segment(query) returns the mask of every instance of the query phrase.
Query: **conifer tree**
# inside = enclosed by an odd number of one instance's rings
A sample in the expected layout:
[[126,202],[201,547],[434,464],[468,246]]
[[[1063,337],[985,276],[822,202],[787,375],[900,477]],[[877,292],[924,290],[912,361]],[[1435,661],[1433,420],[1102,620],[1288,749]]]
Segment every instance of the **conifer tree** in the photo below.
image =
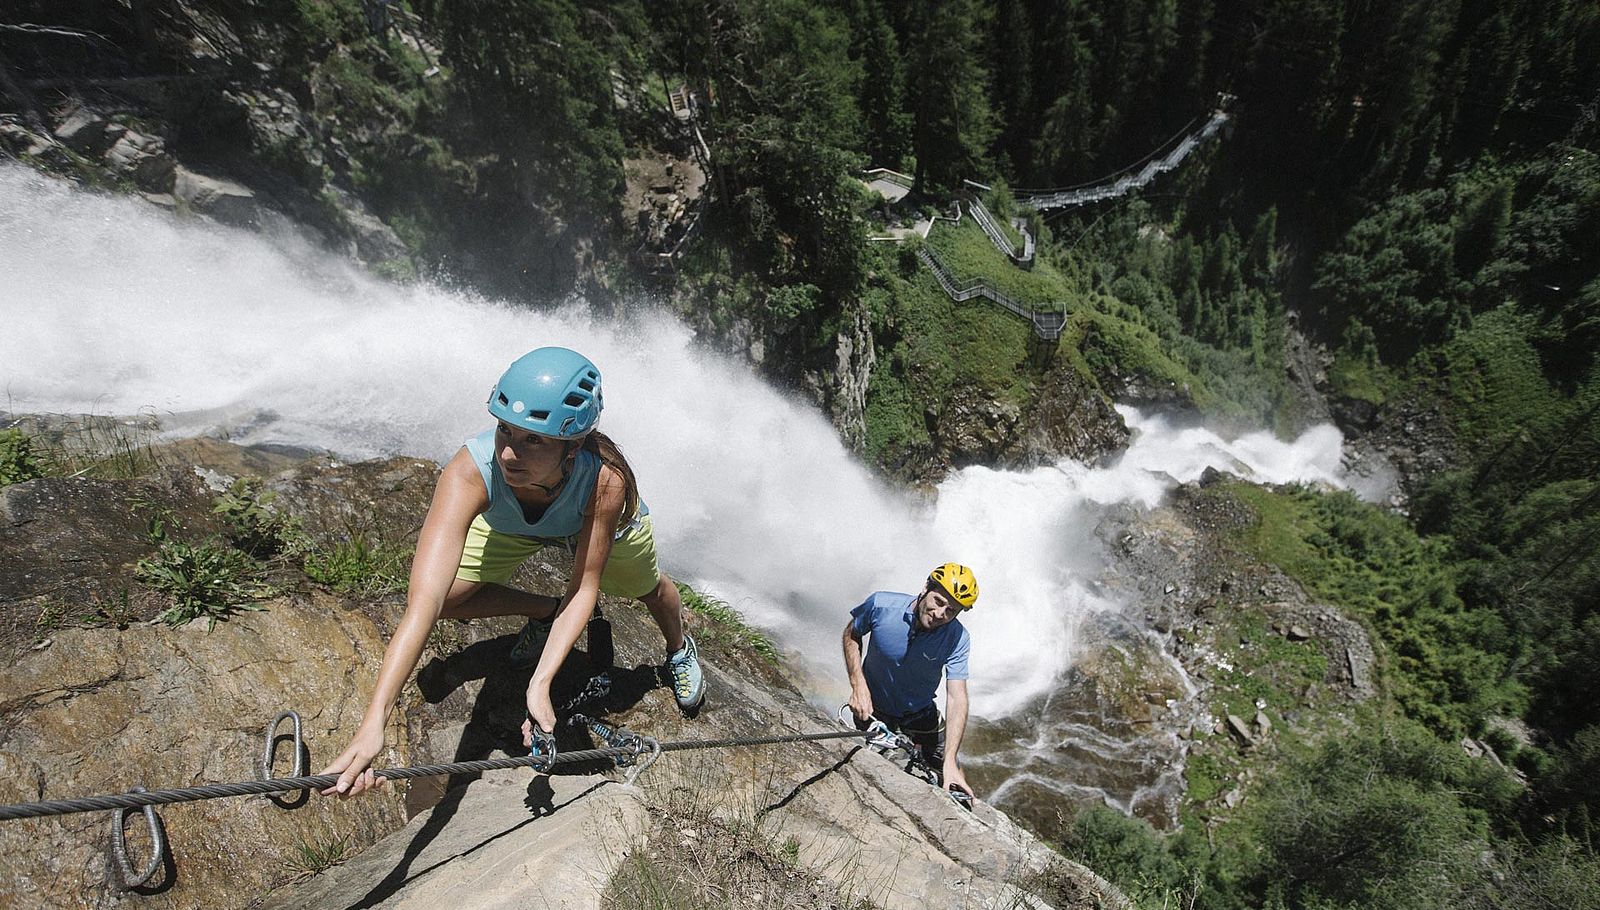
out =
[[878,0],[864,0],[860,8],[859,38],[861,75],[860,106],[865,130],[864,149],[871,163],[892,168],[899,168],[910,149],[912,118],[905,108],[905,73],[899,40]]
[[914,146],[917,159],[916,185],[925,191],[946,192],[957,188],[963,179],[979,174],[994,134],[993,117],[987,101],[987,73],[980,59],[981,18],[975,0],[932,0],[923,11],[911,54],[915,64],[911,75],[914,118]]

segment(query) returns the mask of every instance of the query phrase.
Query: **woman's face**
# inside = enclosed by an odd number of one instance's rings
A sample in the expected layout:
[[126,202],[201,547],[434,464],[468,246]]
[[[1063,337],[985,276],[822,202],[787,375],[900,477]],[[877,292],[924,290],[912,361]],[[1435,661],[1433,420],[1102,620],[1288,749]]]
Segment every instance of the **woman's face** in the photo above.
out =
[[564,441],[523,430],[502,421],[497,426],[495,439],[496,453],[503,475],[511,486],[526,486],[536,483],[547,486],[562,475],[562,464],[568,447]]

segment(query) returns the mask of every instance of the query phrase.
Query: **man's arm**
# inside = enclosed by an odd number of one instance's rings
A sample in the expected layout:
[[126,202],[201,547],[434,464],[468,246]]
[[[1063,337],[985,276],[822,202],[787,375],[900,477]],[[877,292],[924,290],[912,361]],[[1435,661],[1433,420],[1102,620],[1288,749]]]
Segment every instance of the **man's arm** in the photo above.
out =
[[845,626],[842,642],[845,666],[851,689],[849,704],[853,714],[858,721],[866,721],[871,718],[873,710],[872,699],[864,676],[863,667],[862,637],[855,629],[854,620]]
[[968,793],[972,792],[959,766],[958,755],[964,734],[968,713],[967,681],[963,679],[946,679],[946,739],[944,755],[943,777],[945,790],[957,786]]

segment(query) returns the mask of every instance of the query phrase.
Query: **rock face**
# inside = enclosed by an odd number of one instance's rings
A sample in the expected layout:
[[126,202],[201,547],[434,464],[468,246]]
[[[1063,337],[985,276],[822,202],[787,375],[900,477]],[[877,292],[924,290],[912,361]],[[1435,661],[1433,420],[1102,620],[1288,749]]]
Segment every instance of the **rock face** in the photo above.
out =
[[1107,397],[1089,384],[1085,377],[1065,363],[1058,362],[1039,383],[1036,397],[1023,417],[1018,451],[1007,454],[1007,460],[1025,464],[1044,462],[1066,457],[1092,463],[1110,453],[1124,449],[1129,439],[1129,431]]
[[[312,761],[327,761],[331,745],[357,724],[383,652],[384,639],[372,621],[329,597],[277,600],[209,630],[202,619],[181,628],[75,629],[58,632],[51,647],[26,654],[0,677],[0,710],[7,719],[0,746],[6,765],[25,771],[0,782],[0,798],[7,803],[121,792],[139,784],[152,789],[255,779],[265,745],[264,726],[280,709],[299,708],[314,749]],[[317,798],[289,812],[260,797],[190,803],[159,810],[174,862],[152,882],[149,904],[165,907],[236,907],[244,895],[285,881],[302,845],[369,843],[404,820],[404,800],[390,793],[346,808]],[[0,825],[0,843],[10,859],[0,878],[0,904],[12,907],[102,907],[121,892],[107,858],[108,813],[101,811]],[[136,869],[150,856],[142,822],[135,814],[128,826]],[[409,752],[405,729],[394,725],[384,765]],[[293,757],[284,745],[276,774],[289,776]]]
[[[879,906],[1047,906],[1014,886],[1046,868],[1075,882],[1084,907],[1122,900],[1093,874],[1066,863],[990,807],[960,811],[934,789],[851,740],[667,753],[631,788],[601,764],[563,766],[555,777],[519,772],[427,778],[352,799],[238,797],[170,805],[159,810],[171,857],[137,893],[142,905],[167,908],[242,908],[269,891],[271,907],[421,907],[598,906],[632,856],[659,854],[647,831],[687,803],[696,816],[767,842],[792,844],[792,863],[842,896],[863,896]],[[135,594],[126,623],[77,621],[89,605],[120,590],[144,590],[129,567],[155,550],[145,517],[156,507],[175,534],[217,534],[210,496],[244,466],[282,463],[217,442],[188,442],[164,453],[165,473],[142,481],[35,480],[0,489],[0,601],[15,629],[19,614],[59,601],[69,608],[37,642],[13,641],[0,682],[0,802],[11,803],[254,779],[259,774],[268,719],[287,707],[302,714],[310,774],[338,754],[359,722],[401,605],[398,596],[340,595],[299,576],[283,558],[267,574],[279,593],[210,627],[203,618],[176,629],[144,621],[163,605],[152,591]],[[713,694],[696,718],[681,716],[659,677],[660,634],[638,605],[607,599],[603,604],[616,632],[611,691],[582,709],[666,742],[811,732],[831,727],[769,664],[719,635],[716,624],[691,615]],[[517,622],[441,623],[391,722],[378,766],[428,764],[518,754],[528,672],[506,661]],[[350,465],[315,457],[267,479],[264,485],[313,540],[331,533],[413,535],[435,475],[434,465],[406,459]],[[110,814],[104,811],[0,823],[0,907],[104,907],[127,901],[106,850]],[[558,675],[553,693],[559,707],[581,693],[592,669],[581,647]],[[549,594],[561,590],[563,567],[535,558],[515,582]],[[151,848],[137,813],[126,821],[131,864],[142,868]],[[564,753],[596,746],[585,730],[564,726],[557,735]],[[288,776],[293,762],[280,730],[273,773]]]
[[[264,186],[252,186],[217,172],[215,165],[185,165],[172,153],[165,138],[146,127],[134,127],[144,112],[123,104],[101,108],[79,98],[47,116],[43,131],[9,117],[0,123],[0,146],[59,171],[72,172],[93,169],[98,179],[130,183],[146,200],[183,213],[203,216],[234,227],[256,228],[289,214],[352,257],[371,265],[410,268],[409,251],[390,227],[372,213],[358,196],[332,184],[322,186],[315,202],[289,180],[261,178]],[[276,88],[219,92],[211,116],[226,123],[234,121],[266,159],[307,182],[320,185],[323,173],[322,139],[290,94]]]
[[1030,400],[1021,405],[996,399],[981,390],[969,386],[958,388],[927,414],[929,426],[934,429],[935,461],[949,469],[970,465],[1031,466],[1067,457],[1091,463],[1126,446],[1128,430],[1108,399],[1071,365],[1059,362],[1036,383]]
[[[166,468],[137,481],[46,478],[0,488],[0,608],[5,618],[0,683],[0,802],[11,803],[121,792],[139,784],[152,789],[255,779],[266,747],[265,726],[282,709],[301,713],[311,774],[338,751],[359,722],[399,606],[394,600],[353,600],[303,582],[211,628],[203,618],[177,629],[147,621],[167,603],[135,580],[133,565],[156,551],[151,522],[176,538],[208,540],[221,534],[207,481],[222,486],[244,466],[281,466],[285,459],[208,441],[185,441],[153,457]],[[292,879],[307,850],[357,850],[405,822],[405,793],[391,792],[348,805],[291,795],[277,804],[261,796],[187,803],[159,810],[172,858],[140,892],[151,907],[239,907],[250,896]],[[110,813],[96,812],[0,824],[0,846],[10,858],[0,876],[0,907],[105,907],[123,895],[107,852]],[[286,495],[307,487],[354,494],[363,487],[386,502],[402,536],[417,523],[435,472],[433,465],[404,460],[345,468],[318,459],[278,480]],[[417,698],[394,716],[382,765],[431,759],[429,731],[467,705],[436,706]],[[315,496],[294,499],[294,508],[313,529],[342,521]],[[126,823],[132,864],[141,869],[151,853],[144,823],[136,812]],[[292,774],[293,751],[286,739],[277,744],[276,776]]]
[[518,910],[532,906],[563,910],[597,907],[611,872],[621,862],[628,842],[621,834],[644,829],[648,812],[638,790],[607,780],[569,774],[534,778],[529,771],[497,771],[449,793],[444,801],[414,818],[409,825],[347,863],[300,885],[281,888],[260,905],[260,910],[303,910],[360,906],[428,910],[441,907]]
[[847,445],[858,450],[865,438],[866,399],[871,374],[878,361],[869,315],[863,302],[854,301],[841,321],[843,326],[835,338],[835,356],[830,375],[808,372],[803,381],[812,397],[820,403]]
[[[606,908],[609,885],[641,851],[668,866],[690,862],[694,844],[722,825],[742,833],[742,850],[758,850],[761,843],[790,842],[796,867],[830,882],[845,907],[855,897],[885,908],[1049,906],[1014,886],[1049,867],[1073,876],[1084,896],[1115,903],[1118,893],[1091,873],[1063,862],[1002,814],[980,803],[970,814],[855,739],[667,752],[631,786],[590,766],[559,766],[553,775],[501,771],[446,794],[441,803],[353,861],[302,885],[286,887],[267,901],[264,908],[433,907],[446,892],[458,910],[531,906]],[[666,691],[655,684],[651,665],[655,632],[636,611],[613,613],[619,649],[617,687],[593,707],[630,730],[647,731],[665,743],[837,730],[792,689],[756,683],[734,668],[743,659],[713,643],[704,648],[713,699],[696,719],[680,717]],[[565,727],[558,735],[563,749],[591,748],[588,736]],[[667,843],[651,838],[650,817],[666,818]]]

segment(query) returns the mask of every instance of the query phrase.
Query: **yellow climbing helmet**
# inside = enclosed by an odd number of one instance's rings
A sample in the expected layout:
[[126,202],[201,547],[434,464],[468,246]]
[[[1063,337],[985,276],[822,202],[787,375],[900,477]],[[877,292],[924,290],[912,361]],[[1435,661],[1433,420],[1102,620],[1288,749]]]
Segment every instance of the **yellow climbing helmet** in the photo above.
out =
[[965,609],[972,609],[978,596],[978,586],[973,571],[966,566],[954,563],[946,563],[933,569],[929,576],[929,581],[937,585],[953,598]]

